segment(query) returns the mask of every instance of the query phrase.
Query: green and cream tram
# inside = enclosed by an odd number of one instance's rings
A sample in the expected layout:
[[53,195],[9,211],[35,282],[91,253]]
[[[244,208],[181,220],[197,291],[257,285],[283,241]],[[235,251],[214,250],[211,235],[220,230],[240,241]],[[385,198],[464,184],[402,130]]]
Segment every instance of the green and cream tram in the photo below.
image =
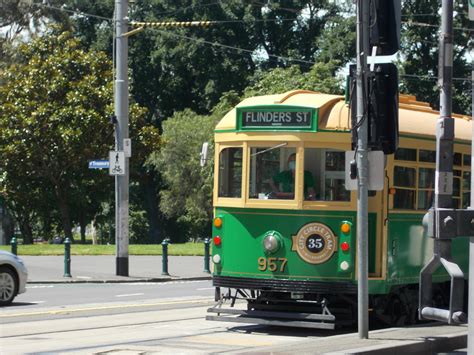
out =
[[[215,152],[214,213],[212,247],[213,278],[218,304],[209,310],[208,319],[322,328],[333,328],[335,323],[352,322],[357,314],[356,193],[345,188],[345,152],[351,150],[350,116],[345,97],[298,90],[282,94],[248,98],[231,110],[217,125],[215,131]],[[370,193],[368,210],[369,222],[369,306],[375,316],[391,324],[414,322],[416,315],[419,272],[432,255],[432,240],[423,235],[422,219],[432,202],[435,171],[435,126],[439,113],[412,97],[401,95],[399,106],[399,149],[386,160],[384,190]],[[471,122],[467,117],[456,115],[453,199],[457,208],[469,204]],[[461,238],[453,242],[454,260],[467,272],[468,253],[467,239]],[[440,271],[433,276],[433,282],[440,282],[436,296],[442,303],[447,276]],[[232,306],[240,299],[245,300],[246,309],[238,309]]]

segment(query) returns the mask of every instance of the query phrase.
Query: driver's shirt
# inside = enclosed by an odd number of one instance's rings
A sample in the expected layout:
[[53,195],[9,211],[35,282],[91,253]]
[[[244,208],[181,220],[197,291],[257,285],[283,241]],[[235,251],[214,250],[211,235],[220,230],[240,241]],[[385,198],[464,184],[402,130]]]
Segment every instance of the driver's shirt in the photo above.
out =
[[[273,178],[274,183],[278,186],[281,192],[285,192],[294,193],[294,176],[290,170],[286,170],[276,174]],[[314,180],[312,174],[308,171],[304,171],[304,190],[305,198],[308,194],[308,188],[314,187]]]

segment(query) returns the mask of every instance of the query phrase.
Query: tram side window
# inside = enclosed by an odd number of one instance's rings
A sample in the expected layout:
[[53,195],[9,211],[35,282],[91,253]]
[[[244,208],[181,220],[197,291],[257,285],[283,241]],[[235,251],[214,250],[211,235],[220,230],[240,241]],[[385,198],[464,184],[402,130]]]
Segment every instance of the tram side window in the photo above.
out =
[[249,198],[256,199],[294,199],[295,193],[296,152],[296,148],[276,148],[269,146],[269,147],[250,148],[250,166],[249,189]]
[[418,209],[428,209],[432,206],[434,197],[434,189],[435,169],[429,168],[419,168],[419,175],[418,188],[419,186],[418,195]]
[[416,177],[416,169],[407,167],[399,166],[394,166],[394,185],[396,190],[394,196],[393,207],[399,209],[415,209]]
[[241,198],[242,173],[242,148],[226,148],[221,151],[219,159],[219,197]]
[[462,171],[454,168],[453,173],[453,208],[461,208],[461,183]]
[[465,167],[470,166],[471,166],[471,155],[466,155],[466,153],[463,157],[463,163]]
[[462,208],[468,208],[470,205],[470,191],[471,177],[471,173],[468,171],[464,171],[463,174],[463,197]]
[[417,151],[416,149],[404,148],[398,148],[396,152],[395,153],[395,160],[415,161],[417,160]]
[[[350,191],[346,190],[345,185],[345,152],[333,149],[315,148],[306,148],[305,151],[304,183],[305,187],[305,200],[343,201],[350,201]],[[310,189],[313,186],[316,196],[313,196]]]

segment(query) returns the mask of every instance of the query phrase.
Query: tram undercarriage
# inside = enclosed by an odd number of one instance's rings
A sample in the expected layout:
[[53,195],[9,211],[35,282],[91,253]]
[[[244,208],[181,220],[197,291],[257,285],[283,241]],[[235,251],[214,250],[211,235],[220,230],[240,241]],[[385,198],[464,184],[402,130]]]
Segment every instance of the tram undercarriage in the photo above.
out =
[[[208,310],[207,320],[234,322],[292,327],[324,329],[334,329],[338,327],[355,325],[357,321],[357,294],[353,292],[349,294],[339,293],[309,293],[298,290],[292,291],[273,291],[259,289],[216,287],[215,299],[217,303]],[[372,324],[376,326],[403,326],[417,323],[418,289],[416,284],[394,288],[390,294],[369,295],[369,312]],[[436,304],[441,307],[445,306],[449,299],[449,283],[436,284]]]
[[[220,287],[216,287],[216,305],[208,309],[208,313],[213,313],[217,315],[208,315],[205,319],[210,320],[282,326],[292,327],[326,329],[333,329],[337,326],[353,324],[355,306],[353,298],[346,298],[338,296],[338,302],[332,297],[327,298],[317,294],[307,294],[296,292],[270,292],[257,290],[237,289],[227,289],[227,292],[221,294]],[[332,307],[329,307],[330,302]]]

